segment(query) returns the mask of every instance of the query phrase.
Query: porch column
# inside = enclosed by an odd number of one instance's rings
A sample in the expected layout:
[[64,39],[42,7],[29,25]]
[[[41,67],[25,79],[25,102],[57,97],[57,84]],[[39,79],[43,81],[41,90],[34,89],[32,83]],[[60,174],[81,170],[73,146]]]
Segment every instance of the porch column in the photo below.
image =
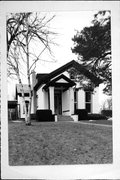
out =
[[32,99],[31,108],[31,113],[36,113],[37,107],[36,93],[33,89]]
[[70,101],[69,100],[70,108],[70,115],[73,114],[74,114],[74,92],[72,87],[70,87],[69,90],[69,97],[70,95],[69,99]]
[[52,110],[52,114],[54,114],[54,87],[49,87],[49,99],[50,103],[49,101],[50,105],[50,109]]

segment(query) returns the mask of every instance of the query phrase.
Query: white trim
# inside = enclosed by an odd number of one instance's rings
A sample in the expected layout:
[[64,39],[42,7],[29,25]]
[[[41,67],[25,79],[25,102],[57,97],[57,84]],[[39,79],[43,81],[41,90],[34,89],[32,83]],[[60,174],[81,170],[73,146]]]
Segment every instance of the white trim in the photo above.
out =
[[49,93],[50,107],[51,111],[52,109],[52,113],[53,115],[55,111],[54,104],[54,87],[51,87],[50,85],[49,89]]
[[58,83],[69,83],[64,79],[62,78],[57,81],[55,82]]

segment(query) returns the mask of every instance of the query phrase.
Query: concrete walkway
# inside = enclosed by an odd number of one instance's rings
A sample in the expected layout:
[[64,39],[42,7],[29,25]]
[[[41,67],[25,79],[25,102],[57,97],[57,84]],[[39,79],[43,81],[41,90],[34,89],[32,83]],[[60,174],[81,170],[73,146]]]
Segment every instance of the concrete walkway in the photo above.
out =
[[112,127],[112,125],[103,124],[99,124],[86,122],[77,121],[79,122],[75,122],[73,123],[78,123],[86,125],[92,125],[105,127]]

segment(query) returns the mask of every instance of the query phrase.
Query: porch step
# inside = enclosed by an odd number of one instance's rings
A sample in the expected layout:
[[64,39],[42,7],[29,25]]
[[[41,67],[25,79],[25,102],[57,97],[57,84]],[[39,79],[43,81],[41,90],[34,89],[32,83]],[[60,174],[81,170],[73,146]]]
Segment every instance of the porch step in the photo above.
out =
[[57,120],[60,121],[73,121],[73,118],[70,116],[61,115],[57,115]]

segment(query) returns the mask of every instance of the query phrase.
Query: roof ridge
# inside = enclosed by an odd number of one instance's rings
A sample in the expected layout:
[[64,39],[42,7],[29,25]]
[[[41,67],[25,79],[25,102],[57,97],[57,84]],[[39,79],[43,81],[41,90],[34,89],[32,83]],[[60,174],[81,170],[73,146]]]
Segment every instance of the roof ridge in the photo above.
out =
[[100,79],[97,77],[82,65],[77,62],[74,60],[73,60],[60,67],[50,73],[49,74],[48,76],[44,77],[39,81],[38,82],[35,86],[34,89],[37,90],[40,85],[44,82],[45,83],[55,76],[56,76],[61,73],[65,71],[65,70],[70,68],[71,66],[75,67],[78,71],[82,71],[80,72],[88,78],[92,80],[90,81],[93,81],[96,86],[102,82],[101,79]]

